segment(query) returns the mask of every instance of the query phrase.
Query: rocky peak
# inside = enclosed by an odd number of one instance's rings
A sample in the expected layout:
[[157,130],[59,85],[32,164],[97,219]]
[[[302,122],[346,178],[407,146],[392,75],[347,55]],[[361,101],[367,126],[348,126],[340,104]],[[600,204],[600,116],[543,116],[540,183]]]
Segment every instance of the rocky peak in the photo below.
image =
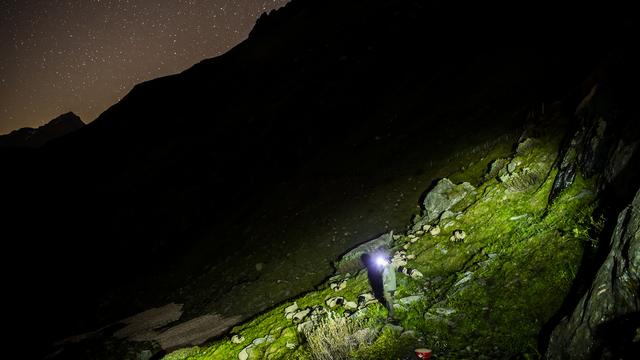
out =
[[42,146],[53,139],[58,138],[79,129],[85,125],[81,119],[77,115],[72,112],[68,112],[57,117],[46,124],[37,128],[22,128],[5,135],[0,136],[0,147],[22,147],[37,148]]

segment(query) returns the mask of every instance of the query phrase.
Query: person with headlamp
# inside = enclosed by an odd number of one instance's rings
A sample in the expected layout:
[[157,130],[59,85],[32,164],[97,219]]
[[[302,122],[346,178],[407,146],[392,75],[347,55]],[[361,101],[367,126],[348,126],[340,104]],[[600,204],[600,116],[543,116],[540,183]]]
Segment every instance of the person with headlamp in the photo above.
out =
[[380,270],[381,271],[385,306],[388,311],[388,316],[389,320],[393,320],[394,316],[393,297],[396,290],[396,280],[395,269],[387,255],[378,255],[376,258],[376,263]]

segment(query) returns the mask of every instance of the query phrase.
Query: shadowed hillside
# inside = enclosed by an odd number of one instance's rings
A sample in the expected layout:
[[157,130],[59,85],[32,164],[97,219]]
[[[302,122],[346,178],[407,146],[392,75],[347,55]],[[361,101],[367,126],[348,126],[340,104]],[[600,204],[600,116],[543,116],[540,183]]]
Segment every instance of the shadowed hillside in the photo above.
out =
[[241,321],[315,287],[334,271],[330,263],[346,250],[387,230],[404,228],[416,211],[421,194],[437,179],[473,165],[483,169],[489,165],[488,151],[506,157],[531,118],[558,101],[559,111],[570,115],[589,91],[601,67],[631,69],[629,55],[613,46],[611,39],[624,42],[631,25],[622,20],[623,9],[588,7],[550,12],[540,2],[523,13],[522,9],[469,8],[462,15],[457,7],[438,2],[369,0],[335,1],[296,0],[285,7],[261,18],[247,40],[222,56],[204,61],[183,72],[137,85],[127,96],[85,127],[38,150],[10,159],[3,185],[8,214],[4,239],[6,251],[28,261],[15,268],[8,262],[2,272],[19,274],[6,280],[8,288],[23,295],[11,302],[27,319],[19,324],[38,323],[34,336],[45,343],[101,327],[144,310],[174,302],[185,304],[183,321],[211,313]]

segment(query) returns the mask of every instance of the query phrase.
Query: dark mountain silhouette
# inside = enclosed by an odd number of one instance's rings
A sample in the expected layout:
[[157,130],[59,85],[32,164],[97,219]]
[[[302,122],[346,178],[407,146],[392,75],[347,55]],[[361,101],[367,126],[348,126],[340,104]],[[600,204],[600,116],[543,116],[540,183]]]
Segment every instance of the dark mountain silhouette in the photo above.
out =
[[79,117],[73,113],[69,112],[61,115],[45,124],[37,128],[22,128],[5,135],[0,135],[0,147],[24,147],[35,148],[40,147],[52,140],[63,136],[79,129],[85,125]]
[[[599,63],[618,61],[610,39],[624,42],[630,25],[623,20],[624,9],[589,7],[562,9],[537,3],[529,9],[489,8],[484,4],[471,5],[464,12],[448,2],[361,0],[295,0],[285,7],[260,18],[248,39],[224,55],[201,62],[182,73],[139,84],[129,94],[88,125],[33,152],[11,155],[2,184],[4,207],[10,212],[5,218],[4,251],[19,262],[3,264],[7,287],[20,295],[12,305],[39,323],[35,336],[49,340],[85,330],[164,301],[166,293],[200,275],[204,267],[234,259],[242,266],[254,267],[244,256],[255,246],[279,243],[278,235],[289,224],[277,217],[287,209],[306,209],[329,193],[333,208],[346,211],[353,189],[334,179],[357,179],[364,189],[373,188],[402,172],[406,163],[416,164],[411,172],[464,144],[475,145],[522,127],[527,104],[551,102],[561,98],[583,98],[579,85]],[[190,258],[190,249],[199,246],[208,250]],[[319,223],[334,215],[314,213]],[[370,234],[384,229],[371,227]]]

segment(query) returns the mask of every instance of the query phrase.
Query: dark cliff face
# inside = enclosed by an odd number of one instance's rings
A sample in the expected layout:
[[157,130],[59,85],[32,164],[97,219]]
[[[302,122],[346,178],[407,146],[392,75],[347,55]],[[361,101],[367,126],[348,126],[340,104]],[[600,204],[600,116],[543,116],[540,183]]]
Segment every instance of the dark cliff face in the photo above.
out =
[[85,125],[78,116],[71,112],[58,116],[46,124],[37,128],[24,128],[17,130],[5,135],[0,136],[0,147],[5,148],[38,148],[53,140],[68,134],[81,128]]
[[[235,233],[257,219],[254,207],[270,196],[275,185],[328,174],[377,179],[386,176],[401,157],[427,161],[423,154],[446,152],[452,144],[489,138],[522,126],[519,113],[526,104],[554,100],[579,91],[574,88],[608,52],[610,36],[627,33],[623,23],[614,22],[608,13],[583,7],[581,17],[558,12],[540,22],[542,14],[506,13],[480,7],[462,16],[450,5],[417,1],[297,1],[261,19],[249,39],[221,57],[206,60],[182,73],[140,84],[91,124],[39,150],[12,166],[4,186],[11,214],[7,250],[30,261],[9,283],[28,300],[19,302],[24,308],[39,303],[37,293],[56,294],[36,313],[47,321],[42,331],[50,338],[148,306],[152,295],[137,286],[153,274],[161,274],[168,262],[179,257],[193,244],[206,238],[213,248],[206,261],[214,263],[237,253],[247,236]],[[506,31],[519,48],[497,46],[496,36]],[[127,307],[96,314],[95,307],[113,301]],[[588,40],[591,46],[562,46],[577,39]],[[171,287],[183,280],[168,278],[157,286]],[[546,41],[540,47],[527,42],[533,36]],[[374,159],[378,174],[363,159]],[[610,26],[592,27],[595,19]],[[137,298],[130,300],[127,296],[138,291]],[[198,276],[193,272],[181,276]]]

